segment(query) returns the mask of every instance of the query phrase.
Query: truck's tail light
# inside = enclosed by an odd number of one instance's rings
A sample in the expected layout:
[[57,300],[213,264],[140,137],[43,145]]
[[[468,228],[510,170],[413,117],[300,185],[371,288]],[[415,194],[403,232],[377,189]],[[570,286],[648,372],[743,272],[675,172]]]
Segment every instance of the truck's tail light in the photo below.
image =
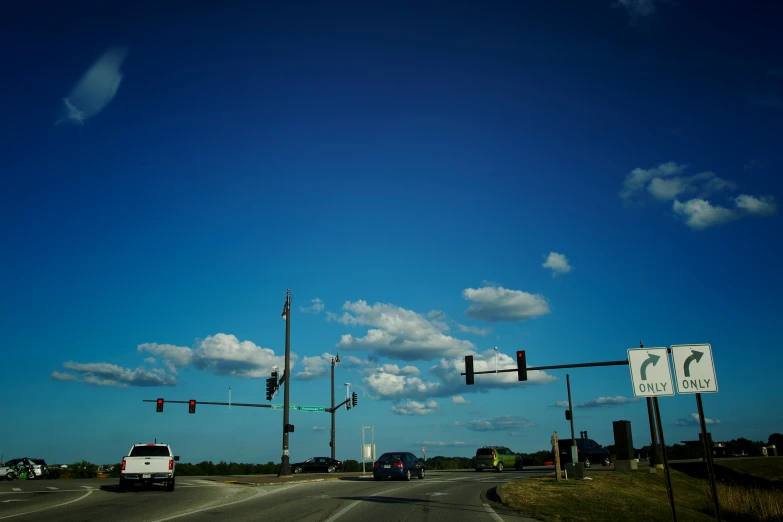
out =
[[123,470],[123,472],[126,468],[126,463],[125,459],[123,459],[121,465],[121,470]]
[[171,470],[172,470],[174,465],[174,461],[170,459],[169,461],[169,465],[168,469]]

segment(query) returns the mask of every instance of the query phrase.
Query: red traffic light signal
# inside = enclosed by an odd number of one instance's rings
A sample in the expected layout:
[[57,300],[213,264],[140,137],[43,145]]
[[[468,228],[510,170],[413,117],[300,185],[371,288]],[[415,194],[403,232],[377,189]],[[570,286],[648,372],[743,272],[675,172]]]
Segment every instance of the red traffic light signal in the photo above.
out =
[[189,403],[189,412],[190,414],[194,414],[196,411],[196,400],[190,400]]
[[520,350],[522,351],[517,351],[518,378],[519,381],[527,381],[527,376],[526,355],[524,350]]
[[163,398],[159,398],[157,399],[156,408],[156,412],[163,412],[164,404],[164,400]]

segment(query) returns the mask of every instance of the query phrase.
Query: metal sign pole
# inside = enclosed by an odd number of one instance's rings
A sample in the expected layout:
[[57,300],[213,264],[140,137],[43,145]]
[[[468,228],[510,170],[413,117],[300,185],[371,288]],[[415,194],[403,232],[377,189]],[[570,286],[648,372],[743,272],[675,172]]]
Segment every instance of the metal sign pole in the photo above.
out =
[[658,397],[653,397],[654,406],[657,423],[658,433],[662,451],[663,467],[669,501],[672,513],[672,518],[673,522],[677,521],[675,506],[667,455],[661,418],[658,400]]
[[714,502],[714,509],[717,522],[720,522],[720,516],[718,498],[713,463],[712,449],[708,437],[703,409],[702,399],[700,393],[695,393],[699,418],[705,454],[705,460],[707,465],[713,502]]

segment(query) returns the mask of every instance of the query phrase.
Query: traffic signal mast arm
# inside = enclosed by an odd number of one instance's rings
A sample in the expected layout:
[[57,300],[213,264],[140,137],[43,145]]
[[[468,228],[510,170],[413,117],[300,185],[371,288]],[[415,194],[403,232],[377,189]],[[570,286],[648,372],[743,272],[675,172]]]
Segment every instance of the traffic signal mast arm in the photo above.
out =
[[533,370],[546,370],[585,367],[629,365],[628,360],[598,362],[557,365],[553,365],[530,367],[526,365],[525,351],[517,351],[517,358],[518,366],[515,368],[480,371],[473,371],[474,363],[472,355],[465,356],[465,367],[466,371],[459,374],[466,376],[466,385],[474,385],[474,376],[481,374],[491,374],[511,372],[518,372],[520,381],[527,381],[527,372]]
[[325,410],[323,411],[330,413],[337,410],[344,405],[345,405],[351,402],[351,398],[349,397],[341,403],[337,405],[336,404],[334,408],[325,408]]

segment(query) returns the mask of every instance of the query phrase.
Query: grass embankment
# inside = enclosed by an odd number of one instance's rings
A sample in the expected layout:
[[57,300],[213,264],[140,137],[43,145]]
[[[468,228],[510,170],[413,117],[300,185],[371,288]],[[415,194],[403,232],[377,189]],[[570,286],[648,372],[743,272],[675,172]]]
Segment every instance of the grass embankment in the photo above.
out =
[[[498,488],[498,492],[506,505],[530,517],[545,521],[617,521],[642,520],[646,522],[673,520],[662,469],[652,475],[646,467],[629,473],[609,471],[588,473],[591,480],[567,480],[555,481],[554,476],[521,480],[506,484]],[[721,519],[730,522],[783,521],[783,484],[780,479],[783,468],[783,459],[775,458],[765,462],[733,461],[716,465],[716,474],[722,482],[718,483],[718,497],[721,510]],[[672,487],[678,521],[714,521],[709,483],[697,473],[706,467],[703,463],[695,463],[684,471],[671,469]]]

